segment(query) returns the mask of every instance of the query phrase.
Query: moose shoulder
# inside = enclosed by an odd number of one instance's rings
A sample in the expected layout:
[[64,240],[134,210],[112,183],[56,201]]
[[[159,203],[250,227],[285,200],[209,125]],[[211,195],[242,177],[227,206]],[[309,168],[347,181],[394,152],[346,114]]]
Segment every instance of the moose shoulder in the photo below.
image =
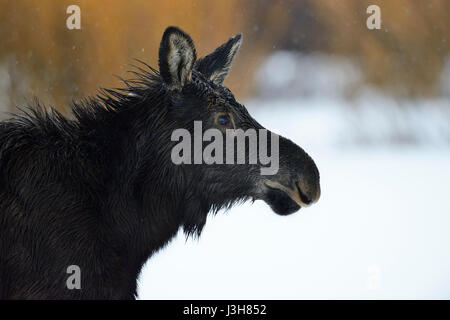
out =
[[[136,295],[136,280],[145,261],[172,238],[181,227],[189,235],[200,235],[208,214],[247,199],[263,199],[277,214],[286,215],[317,201],[320,195],[319,172],[312,159],[298,146],[289,140],[269,132],[254,120],[223,84],[242,41],[241,35],[235,36],[208,55],[198,60],[192,39],[177,27],[168,27],[163,35],[159,51],[159,72],[146,65],[139,67],[134,80],[124,80],[125,88],[118,90],[104,90],[101,96],[72,105],[74,117],[70,121],[54,110],[46,111],[38,105],[0,124],[0,299],[133,299]],[[261,149],[261,143],[278,142],[279,166],[274,174],[264,175],[261,170],[265,165],[262,161],[213,162],[197,164],[189,161],[174,163],[171,156],[178,142],[172,139],[173,132],[181,129],[194,135],[194,123],[200,123],[202,136],[210,129],[216,129],[215,137],[238,131],[256,133],[256,138],[246,137],[247,144],[238,144],[233,147],[233,157],[250,160],[252,140]],[[80,271],[79,286],[67,286],[68,266]],[[217,144],[215,152],[222,150],[229,151],[226,146]],[[260,139],[263,132],[268,139]]]

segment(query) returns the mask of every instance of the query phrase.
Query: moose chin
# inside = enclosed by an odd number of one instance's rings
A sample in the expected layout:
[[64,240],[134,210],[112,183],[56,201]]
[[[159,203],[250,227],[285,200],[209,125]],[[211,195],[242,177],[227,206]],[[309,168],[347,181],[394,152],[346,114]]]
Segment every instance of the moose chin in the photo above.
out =
[[[168,27],[163,34],[159,50],[159,71],[142,62],[136,67],[134,79],[124,80],[124,88],[115,90],[103,89],[98,96],[72,105],[73,118],[68,119],[54,109],[46,109],[37,103],[20,114],[0,123],[0,299],[134,299],[136,295],[136,282],[143,265],[153,253],[165,246],[181,227],[188,236],[199,236],[209,214],[249,199],[263,199],[277,214],[287,215],[316,202],[320,196],[319,172],[313,160],[303,149],[284,137],[275,134],[278,145],[277,171],[272,174],[261,174],[264,165],[260,161],[196,163],[174,163],[172,153],[178,142],[171,139],[174,131],[182,129],[189,133],[194,133],[194,123],[202,122],[202,133],[215,128],[216,138],[229,132],[254,130],[258,147],[262,140],[258,135],[265,131],[270,144],[275,136],[258,123],[223,84],[242,41],[242,35],[234,36],[210,54],[198,59],[194,44],[189,35],[175,27]],[[243,147],[247,155],[251,154],[251,142]],[[233,155],[237,157],[244,151],[236,147]]]

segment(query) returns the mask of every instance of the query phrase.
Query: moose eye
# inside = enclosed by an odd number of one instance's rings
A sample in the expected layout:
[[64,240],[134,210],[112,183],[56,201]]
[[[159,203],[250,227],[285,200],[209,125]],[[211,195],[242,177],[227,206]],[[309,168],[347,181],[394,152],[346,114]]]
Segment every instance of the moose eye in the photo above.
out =
[[218,125],[227,127],[231,127],[233,126],[232,123],[230,116],[226,114],[222,114],[218,116],[216,121]]

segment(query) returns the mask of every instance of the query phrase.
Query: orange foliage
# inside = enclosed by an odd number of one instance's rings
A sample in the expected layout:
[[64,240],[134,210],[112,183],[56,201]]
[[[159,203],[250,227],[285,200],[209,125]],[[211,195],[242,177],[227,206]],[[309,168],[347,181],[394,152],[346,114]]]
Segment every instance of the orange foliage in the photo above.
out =
[[[253,72],[267,53],[280,48],[313,51],[318,50],[352,57],[359,61],[368,81],[398,94],[415,95],[430,95],[436,93],[436,83],[444,62],[450,51],[450,1],[446,0],[319,0],[251,0],[247,1],[231,0],[63,0],[16,1],[0,0],[0,71],[7,69],[9,88],[12,104],[24,104],[23,98],[37,96],[46,103],[54,105],[60,110],[65,111],[70,100],[94,94],[99,86],[108,87],[121,86],[113,75],[125,77],[133,58],[139,58],[156,67],[159,42],[164,29],[169,25],[178,25],[191,35],[196,43],[199,57],[206,54],[236,33],[244,33],[244,43],[227,83],[238,95],[251,92]],[[371,4],[380,5],[382,15],[382,30],[368,30],[366,26],[366,7]],[[81,7],[81,30],[67,30],[66,25],[66,7],[75,3]]]
[[[0,52],[0,68],[5,62],[10,74],[18,77],[13,79],[12,97],[15,102],[23,103],[20,96],[37,96],[45,102],[53,104],[60,110],[65,110],[65,106],[74,98],[95,94],[99,86],[114,87],[121,85],[114,75],[125,77],[134,57],[148,62],[156,68],[159,43],[164,29],[170,25],[178,25],[188,32],[196,43],[199,56],[206,54],[235,34],[241,32],[243,22],[234,15],[239,5],[240,1],[180,1],[106,0],[57,1],[51,0],[27,1],[12,1],[2,0],[0,7],[0,34],[2,41]],[[81,9],[81,30],[67,30],[65,21],[69,16],[65,9],[72,4],[78,4]],[[16,83],[26,81],[25,89]]]
[[[336,40],[331,43],[329,51],[358,58],[369,81],[385,88],[393,93],[407,95],[431,95],[436,94],[436,84],[445,61],[449,57],[450,49],[450,1],[444,0],[429,0],[425,1],[409,0],[346,0],[342,1],[328,0],[321,1],[311,1],[319,15],[319,19],[327,26],[326,31]],[[376,4],[381,8],[382,26],[381,30],[368,30],[365,23],[368,16],[365,9],[372,4]]]

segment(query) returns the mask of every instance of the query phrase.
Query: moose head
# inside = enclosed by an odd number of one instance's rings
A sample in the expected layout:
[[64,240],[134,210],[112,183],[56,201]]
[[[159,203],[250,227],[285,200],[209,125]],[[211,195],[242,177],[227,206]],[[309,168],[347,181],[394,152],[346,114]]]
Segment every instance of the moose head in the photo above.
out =
[[[242,41],[242,35],[236,35],[205,57],[198,59],[192,38],[177,27],[168,27],[164,33],[159,51],[159,69],[170,111],[169,115],[172,126],[180,129],[176,134],[172,134],[172,141],[179,142],[172,147],[172,160],[177,159],[180,173],[186,181],[191,181],[192,195],[190,199],[200,201],[204,208],[218,209],[229,206],[237,201],[249,199],[263,199],[277,214],[287,215],[316,202],[320,196],[319,172],[312,158],[300,147],[291,141],[268,131],[253,118],[242,104],[237,101],[231,91],[223,84]],[[268,165],[259,159],[253,162],[251,158],[256,154],[261,156],[261,149],[271,149],[271,158],[276,164],[276,168],[268,174],[262,174]],[[237,132],[241,133],[241,142],[230,146],[229,141],[240,137]]]

